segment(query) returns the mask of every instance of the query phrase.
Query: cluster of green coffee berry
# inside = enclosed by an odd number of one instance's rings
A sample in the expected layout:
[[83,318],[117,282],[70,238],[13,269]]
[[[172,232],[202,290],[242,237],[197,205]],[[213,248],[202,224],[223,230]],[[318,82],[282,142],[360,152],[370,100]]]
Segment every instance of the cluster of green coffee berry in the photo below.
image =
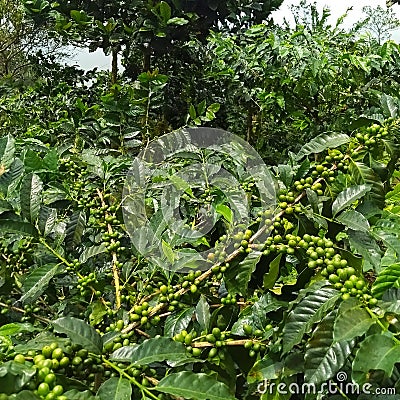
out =
[[[111,353],[115,351],[124,346],[128,346],[132,344],[137,342],[137,338],[133,330],[126,333],[121,333],[118,335],[116,335],[104,344],[103,351],[105,353]],[[113,323],[106,327],[105,332],[121,332],[125,325],[124,320],[119,320]]]
[[78,280],[77,289],[81,291],[80,292],[81,297],[85,297],[93,294],[97,296],[97,297],[101,297],[102,294],[101,291],[93,289],[93,285],[98,285],[98,281],[94,272],[92,272],[88,274],[90,275],[85,276],[79,275]]
[[149,315],[152,310],[153,306],[150,306],[148,302],[143,302],[139,305],[134,305],[130,313],[129,318],[131,322],[136,322],[147,329],[151,328],[151,326],[157,326],[161,320],[159,316],[155,315],[151,317]]
[[33,350],[28,351],[26,355],[20,354],[15,354],[14,361],[21,364],[33,365],[36,369],[36,375],[26,384],[26,389],[30,390],[42,399],[49,400],[67,400],[68,398],[64,394],[64,389],[62,385],[57,382],[57,374],[67,374],[77,376],[77,372],[81,372],[81,375],[88,379],[94,379],[94,373],[104,370],[97,359],[96,360],[89,356],[87,350],[77,346],[66,345],[64,349],[57,344],[57,341],[44,346],[39,354]]
[[373,124],[365,129],[365,130],[357,132],[355,137],[356,137],[359,142],[365,146],[368,147],[375,145],[378,139],[384,138],[389,133],[387,128],[379,125],[377,124]]
[[31,262],[31,254],[35,251],[30,240],[23,239],[16,242],[11,246],[3,242],[0,243],[0,253],[3,257],[0,257],[0,266],[5,265],[9,271],[10,269],[15,273],[23,274],[28,272],[29,266]]

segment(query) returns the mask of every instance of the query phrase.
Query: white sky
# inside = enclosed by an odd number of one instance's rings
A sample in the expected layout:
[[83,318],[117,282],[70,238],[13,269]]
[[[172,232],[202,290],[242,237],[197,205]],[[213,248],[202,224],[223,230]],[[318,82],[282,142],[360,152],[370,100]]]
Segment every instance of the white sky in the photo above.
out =
[[[331,13],[330,22],[335,23],[338,18],[345,13],[348,7],[354,8],[349,12],[344,25],[349,27],[358,21],[363,17],[362,8],[367,5],[373,7],[380,6],[386,8],[386,0],[359,0],[355,1],[347,0],[335,0],[331,1],[327,0],[316,0],[317,5],[320,10],[325,6],[330,7]],[[72,64],[79,64],[80,67],[86,70],[93,68],[96,66],[100,69],[110,69],[110,57],[106,57],[101,50],[91,53],[84,49],[83,49],[69,62]],[[271,14],[276,23],[281,23],[285,17],[290,21],[291,19],[290,5],[296,5],[300,3],[300,0],[285,0],[279,9]],[[396,41],[400,42],[400,30],[397,30],[392,33],[392,39]],[[400,20],[400,5],[393,5],[392,8]],[[309,3],[313,3],[313,0],[309,1]]]

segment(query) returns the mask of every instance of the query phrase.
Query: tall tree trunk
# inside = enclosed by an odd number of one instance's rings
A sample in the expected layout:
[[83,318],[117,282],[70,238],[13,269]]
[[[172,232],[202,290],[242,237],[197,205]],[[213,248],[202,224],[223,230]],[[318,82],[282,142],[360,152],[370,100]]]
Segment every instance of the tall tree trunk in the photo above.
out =
[[118,50],[115,48],[113,48],[112,53],[111,79],[111,83],[114,84],[117,82],[118,70]]
[[147,72],[150,71],[151,65],[151,59],[150,52],[145,52],[143,56],[143,72]]

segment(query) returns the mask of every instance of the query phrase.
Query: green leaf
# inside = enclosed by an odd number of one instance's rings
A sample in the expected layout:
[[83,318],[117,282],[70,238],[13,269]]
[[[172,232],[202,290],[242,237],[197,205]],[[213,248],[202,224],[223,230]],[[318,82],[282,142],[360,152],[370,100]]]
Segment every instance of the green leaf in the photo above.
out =
[[85,229],[86,225],[86,214],[82,211],[75,211],[71,216],[67,224],[65,241],[66,245],[70,248],[74,248],[81,243],[81,239]]
[[399,237],[397,233],[393,233],[381,230],[376,230],[374,229],[372,233],[373,233],[373,235],[378,241],[382,241],[386,247],[390,248],[396,252],[399,257],[400,257],[400,242]]
[[400,264],[394,264],[384,268],[379,274],[374,283],[372,287],[372,295],[377,298],[380,299],[387,290],[391,288],[400,288]]
[[56,172],[58,168],[58,154],[56,149],[52,149],[44,156],[43,161],[43,168],[53,172]]
[[95,246],[85,247],[84,249],[80,255],[79,260],[82,264],[86,262],[90,258],[103,253],[107,251],[106,245],[103,243],[99,244],[101,245]]
[[119,362],[126,361],[140,365],[145,365],[156,362],[169,361],[182,361],[188,358],[186,348],[182,343],[177,342],[170,338],[164,337],[157,337],[155,338],[151,338],[144,341],[139,346],[127,346],[117,350],[111,355],[111,359]]
[[331,133],[329,134],[322,134],[314,138],[302,147],[296,157],[296,160],[300,160],[305,156],[315,153],[319,153],[329,148],[334,148],[342,145],[350,141],[350,137],[348,135],[341,133]]
[[178,17],[172,17],[174,18],[170,18],[167,22],[168,25],[173,25],[182,26],[188,24],[189,21],[187,19]]
[[196,320],[197,320],[199,324],[202,331],[204,330],[208,331],[210,326],[210,314],[209,305],[204,295],[201,295],[199,301],[196,306],[195,311]]
[[231,393],[228,387],[207,374],[201,373],[196,373],[189,371],[181,371],[183,372],[173,373],[163,378],[156,387],[158,391],[187,399],[206,400],[235,400],[235,397]]
[[13,188],[14,188],[18,185],[20,180],[22,177],[24,170],[24,166],[21,160],[17,158],[11,165],[10,169],[4,173],[0,173],[0,192],[4,193],[5,196],[7,196],[8,192],[12,192]]
[[33,172],[41,170],[43,162],[41,158],[38,156],[37,152],[33,151],[32,149],[28,149],[25,153],[24,158],[24,162],[25,168],[27,172]]
[[97,393],[97,397],[101,400],[130,400],[132,395],[132,389],[130,381],[124,378],[111,377],[104,382],[100,387]]
[[254,330],[259,329],[263,330],[268,323],[268,319],[267,314],[274,311],[275,311],[287,305],[285,302],[279,301],[270,293],[263,294],[251,307],[245,308],[240,314],[239,318],[232,327],[231,332],[232,334],[240,336],[247,336],[243,329],[243,325],[247,324],[253,327]]
[[197,115],[196,112],[195,107],[191,104],[189,108],[189,113],[190,117],[192,120],[196,119]]
[[283,334],[282,338],[283,344],[283,352],[286,353],[290,351],[293,347],[301,341],[305,333],[307,333],[311,331],[313,325],[321,320],[327,312],[333,308],[340,297],[340,293],[338,291],[328,287],[325,287],[317,290],[301,300],[301,301],[289,314],[283,329]]
[[175,261],[175,255],[173,250],[169,243],[163,240],[162,241],[162,249],[165,256],[169,262],[169,263],[173,264]]
[[52,231],[55,225],[57,217],[57,210],[53,208],[52,208],[42,205],[40,209],[40,210],[38,218],[38,227],[40,231],[44,237],[49,235]]
[[283,254],[279,254],[269,265],[269,269],[268,273],[265,274],[263,278],[263,285],[264,289],[270,289],[274,286],[279,274],[279,270],[280,262]]
[[96,325],[102,322],[103,321],[103,317],[107,314],[107,307],[99,300],[91,303],[90,308],[91,312],[89,316],[89,321],[92,326]]
[[247,378],[247,382],[251,384],[252,383],[265,380],[274,380],[279,378],[282,373],[284,366],[284,362],[278,362],[270,358],[268,354],[260,360],[256,361],[256,362],[249,372]]
[[23,178],[21,186],[20,194],[20,198],[21,210],[22,214],[28,221],[33,223],[38,217],[41,204],[41,193],[43,188],[43,184],[39,176],[35,174],[31,173]]
[[31,391],[27,390],[22,390],[13,398],[16,400],[36,400],[41,399]]
[[380,100],[381,106],[383,110],[386,117],[388,118],[390,117],[394,118],[399,116],[399,103],[398,99],[384,93],[381,96]]
[[193,193],[189,183],[182,178],[176,175],[169,175],[168,177],[169,181],[170,179],[178,191],[183,191],[192,196],[193,196]]
[[400,361],[400,345],[395,343],[394,339],[392,337],[380,334],[374,334],[365,338],[356,354],[352,365],[353,369],[352,377],[355,382],[361,384],[366,382],[370,373],[370,370],[384,370],[389,378],[392,375],[394,364]]
[[68,399],[69,400],[98,400],[98,399],[97,395],[96,398],[89,390],[81,391],[80,391],[76,389],[72,389],[65,392],[64,394]]
[[161,1],[159,7],[160,5],[160,14],[164,22],[166,23],[170,20],[171,16],[171,8],[168,3],[164,2],[166,1]]
[[35,227],[31,224],[27,222],[24,222],[12,220],[6,220],[8,219],[1,220],[0,218],[0,232],[15,233],[16,233],[20,234],[24,236],[28,236],[37,237],[38,233]]
[[338,221],[352,230],[356,231],[367,232],[370,228],[369,222],[362,214],[357,211],[351,209],[343,212],[338,216],[336,218],[337,222]]
[[0,336],[12,336],[20,332],[26,331],[27,332],[32,332],[38,329],[34,327],[34,326],[28,323],[10,323],[4,325],[0,327]]
[[200,102],[197,106],[197,114],[199,115],[203,115],[201,114],[205,113],[206,109],[206,101],[204,98],[204,100]]
[[22,289],[24,293],[20,300],[23,304],[31,304],[36,301],[39,296],[46,290],[49,283],[52,278],[59,273],[63,271],[63,268],[59,265],[47,264],[36,268],[28,275],[23,283]]
[[213,103],[207,107],[207,110],[213,113],[215,113],[219,111],[221,105],[218,103]]
[[364,308],[357,304],[341,313],[339,313],[335,321],[334,328],[334,338],[335,342],[339,342],[345,340],[350,340],[361,335],[365,334],[370,327],[372,325],[376,322]]
[[240,293],[244,296],[246,294],[249,282],[252,274],[255,270],[257,264],[262,256],[262,252],[255,251],[248,254],[245,259],[241,261],[238,265],[233,268],[229,268],[225,273],[226,281],[226,285],[229,291],[232,291]]
[[179,333],[187,328],[192,318],[194,312],[194,308],[190,307],[182,310],[176,313],[171,314],[166,320],[164,327],[164,335],[167,336],[172,337]]
[[363,257],[364,261],[367,265],[365,266],[364,270],[371,268],[376,268],[379,266],[381,258],[381,249],[373,238],[367,232],[355,231],[351,230],[347,233],[349,234],[349,241],[352,248],[354,252],[359,254]]
[[91,326],[84,321],[73,317],[63,317],[51,322],[54,327],[54,331],[59,333],[63,333],[67,335],[73,343],[79,344],[90,352],[97,354],[101,354],[102,350],[102,339],[98,332]]
[[384,199],[385,193],[383,185],[378,176],[374,172],[371,168],[362,163],[351,160],[349,166],[349,173],[353,178],[356,184],[361,185],[368,185],[371,187],[370,191],[368,195],[377,205],[382,206],[384,203]]
[[352,204],[357,200],[364,196],[367,192],[371,190],[371,187],[364,184],[360,184],[362,185],[348,187],[339,193],[332,205],[332,213],[335,217],[338,213]]
[[1,393],[10,394],[18,393],[33,377],[36,373],[36,367],[27,365],[19,363],[13,361],[9,361],[0,365],[0,387]]
[[[0,138],[0,171],[6,170],[10,167],[14,160],[15,148],[15,142],[14,138],[10,135]],[[0,172],[0,176],[2,173]]]
[[352,350],[354,343],[344,340],[337,342],[333,342],[333,329],[335,318],[335,314],[331,313],[321,321],[313,333],[312,337],[307,343],[305,355],[305,382],[310,383],[319,384],[328,380],[334,376],[345,363]]
[[217,204],[215,207],[215,211],[219,214],[223,216],[226,221],[231,224],[233,223],[233,213],[231,209],[227,206],[223,204]]

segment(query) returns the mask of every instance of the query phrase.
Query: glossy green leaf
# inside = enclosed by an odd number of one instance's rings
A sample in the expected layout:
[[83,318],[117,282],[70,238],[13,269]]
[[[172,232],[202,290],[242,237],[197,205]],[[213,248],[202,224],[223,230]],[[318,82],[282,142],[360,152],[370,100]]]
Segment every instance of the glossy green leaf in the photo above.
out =
[[204,295],[201,295],[199,300],[196,306],[195,311],[196,320],[197,320],[200,326],[201,330],[206,330],[207,332],[210,326],[210,310],[209,305]]
[[368,192],[372,189],[367,185],[361,184],[362,185],[352,186],[345,189],[339,193],[332,205],[332,213],[334,217],[341,211],[349,206],[364,196]]
[[247,336],[242,327],[246,324],[252,326],[254,330],[257,329],[264,330],[266,325],[268,324],[268,318],[267,314],[274,311],[278,310],[286,306],[285,302],[277,300],[271,293],[265,293],[250,307],[245,308],[240,314],[239,318],[233,325],[231,330],[232,334],[240,336]]
[[190,307],[179,311],[170,315],[165,321],[164,330],[164,335],[171,337],[179,333],[187,328],[192,318],[194,312],[194,308]]
[[88,390],[82,391],[78,391],[77,389],[73,389],[65,392],[64,394],[68,399],[69,400],[98,400],[98,399],[97,395],[96,397]]
[[225,273],[226,281],[226,285],[229,291],[233,291],[245,295],[247,292],[248,285],[252,274],[255,270],[257,265],[263,253],[258,251],[253,251],[247,255],[245,259],[241,261],[238,265],[233,268],[229,268]]
[[16,233],[20,234],[24,236],[28,236],[37,237],[38,233],[34,225],[31,224],[31,223],[19,221],[3,219],[0,219],[0,232],[7,233],[5,232],[12,233]]
[[206,400],[235,400],[235,398],[230,391],[228,387],[211,376],[203,373],[196,373],[189,371],[181,371],[183,372],[173,373],[163,378],[156,387],[158,391],[187,399]]
[[121,377],[119,378],[115,377],[111,377],[104,382],[100,387],[97,393],[97,397],[101,400],[131,400],[132,388],[131,384],[129,380]]
[[2,325],[0,328],[0,336],[12,336],[20,332],[26,331],[27,332],[32,332],[38,329],[34,327],[34,326],[28,323],[10,323],[8,324]]
[[249,372],[247,376],[247,382],[251,384],[252,383],[265,380],[273,380],[278,379],[282,372],[284,367],[284,362],[278,362],[272,359],[266,354],[262,359],[258,360],[253,366]]
[[187,19],[178,17],[172,17],[174,18],[170,18],[167,22],[168,25],[173,25],[182,26],[187,24],[190,22]]
[[394,264],[384,268],[379,274],[374,283],[372,287],[372,293],[376,298],[380,299],[385,292],[386,291],[391,288],[400,288],[400,264]]
[[170,20],[171,16],[171,8],[167,2],[163,1],[162,0],[159,4],[160,10],[160,14],[164,22],[166,23]]
[[38,228],[44,237],[50,234],[52,231],[55,225],[57,217],[57,211],[56,209],[45,206],[42,205],[40,209],[40,210],[38,218]]
[[36,301],[39,296],[43,294],[51,280],[55,276],[59,273],[63,271],[63,268],[58,265],[51,264],[48,264],[35,268],[26,278],[23,283],[22,289],[24,293],[20,299],[21,302],[25,304],[31,304]]
[[341,368],[345,363],[352,350],[354,343],[344,340],[334,342],[333,337],[333,330],[335,319],[335,313],[331,313],[320,322],[314,332],[306,347],[305,356],[305,382],[310,383],[319,384],[328,380],[334,376]]
[[348,171],[353,178],[356,184],[361,185],[365,185],[370,186],[370,191],[368,195],[377,205],[382,206],[384,202],[384,195],[385,193],[383,185],[379,178],[370,167],[362,163],[351,160]]
[[400,361],[400,345],[395,342],[394,339],[389,336],[379,334],[375,334],[370,336],[367,336],[361,344],[356,354],[352,365],[353,369],[352,377],[357,383],[362,384],[368,380],[369,372],[371,370],[384,370],[389,377],[392,375],[394,364]]
[[98,332],[91,326],[84,321],[73,317],[63,317],[51,322],[53,326],[55,332],[62,333],[66,334],[70,339],[74,343],[79,344],[86,349],[91,352],[97,354],[101,354],[102,350],[102,339]]
[[217,204],[215,207],[215,211],[219,214],[223,216],[226,221],[231,224],[233,221],[233,213],[231,209],[227,206],[223,204]]
[[7,135],[7,136],[0,138],[0,170],[6,170],[10,167],[14,160],[15,148],[15,142],[14,138],[10,135]]
[[85,247],[85,248],[80,255],[79,260],[82,263],[84,263],[92,257],[96,256],[105,252],[106,252],[106,246],[103,242],[101,244],[97,246]]
[[186,347],[181,343],[177,342],[170,338],[162,337],[158,337],[156,338],[151,338],[144,341],[139,346],[128,346],[117,350],[112,354],[111,359],[119,361],[128,361],[140,365],[145,365],[156,362],[169,361],[182,361],[188,358]]
[[307,333],[311,331],[313,325],[321,320],[335,305],[340,296],[337,290],[327,287],[315,291],[314,293],[311,293],[301,300],[289,314],[283,328],[283,334],[282,338],[283,344],[283,352],[286,353],[290,351],[293,347],[301,341],[305,333]]
[[43,183],[39,176],[35,174],[31,173],[23,178],[21,186],[20,195],[21,211],[24,217],[31,223],[35,222],[39,214],[41,203],[41,193],[43,189]]
[[334,148],[342,145],[350,141],[350,137],[348,135],[341,133],[332,133],[328,134],[322,134],[312,139],[306,144],[301,148],[296,157],[296,160],[300,160],[305,156],[315,153],[319,153],[329,148]]
[[68,222],[66,230],[66,235],[65,240],[66,244],[69,248],[73,248],[80,244],[82,236],[84,232],[86,225],[86,214],[82,211],[77,211],[73,213]]
[[336,220],[352,230],[357,231],[367,232],[370,228],[368,220],[360,213],[354,210],[350,209],[351,210],[346,210],[336,217]]
[[371,326],[377,321],[363,308],[358,304],[353,307],[341,313],[339,313],[335,321],[334,328],[334,338],[335,342],[346,340],[350,340],[366,333]]
[[352,230],[348,232],[349,236],[349,240],[352,250],[356,253],[360,254],[363,258],[365,263],[367,264],[365,269],[374,268],[378,268],[382,256],[380,247],[374,239],[368,232],[354,231]]
[[1,393],[10,394],[17,393],[33,378],[36,373],[36,369],[34,366],[30,366],[26,364],[23,364],[12,361],[8,361],[0,365],[0,387]]
[[283,254],[279,254],[270,264],[268,273],[265,274],[263,278],[263,283],[264,289],[272,289],[279,275],[279,270],[280,262]]

